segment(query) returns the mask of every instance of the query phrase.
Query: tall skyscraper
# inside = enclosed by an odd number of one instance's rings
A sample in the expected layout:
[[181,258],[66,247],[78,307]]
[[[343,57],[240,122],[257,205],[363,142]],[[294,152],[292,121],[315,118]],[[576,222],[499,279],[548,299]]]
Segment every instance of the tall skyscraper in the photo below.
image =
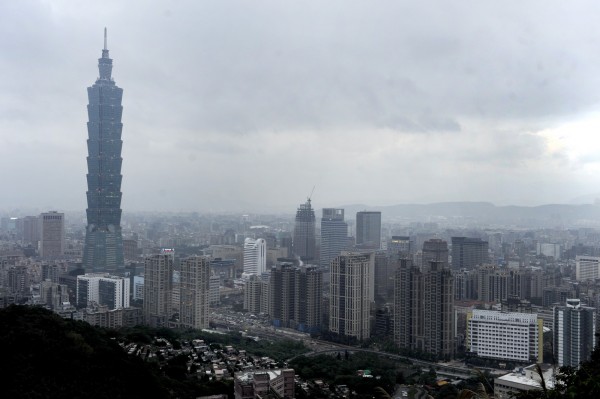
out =
[[293,240],[293,250],[294,254],[304,261],[311,261],[315,259],[316,255],[315,230],[315,214],[311,204],[311,200],[309,197],[306,202],[300,205],[296,213]]
[[397,261],[392,261],[386,251],[376,251],[374,254],[374,296],[377,305],[382,305],[392,299],[393,293],[395,270],[397,266]]
[[121,173],[122,125],[121,121],[122,109],[121,105],[123,90],[116,86],[111,76],[113,63],[106,45],[106,28],[104,34],[104,47],[99,63],[99,77],[93,85],[88,88],[88,138],[87,142],[88,152],[87,163],[88,167],[87,182],[87,224],[83,260],[83,266],[89,272],[118,272],[124,270],[123,248],[121,226]]
[[246,238],[244,242],[243,259],[243,271],[246,276],[253,274],[257,274],[259,275],[266,272],[267,254],[267,250],[266,241],[261,238],[258,239]]
[[210,258],[206,256],[192,256],[181,261],[180,282],[180,322],[182,327],[198,329],[208,328],[209,322],[209,293],[210,271]]
[[449,358],[453,356],[455,347],[454,338],[454,279],[444,263],[431,261],[425,272],[413,266],[409,260],[402,259],[396,273],[395,290],[395,315],[394,338],[398,346],[430,353],[442,358]]
[[346,249],[348,238],[348,228],[347,224],[344,220],[344,209],[328,208],[322,209],[321,230],[320,253],[320,264],[321,268],[328,268],[332,259],[340,255],[342,251]]
[[579,367],[580,363],[589,359],[592,352],[596,344],[595,338],[596,326],[596,314],[594,308],[586,307],[582,306],[579,299],[566,299],[566,306],[554,307],[554,328],[553,332],[555,359],[560,367],[564,366]]
[[420,346],[416,343],[423,334],[423,302],[421,296],[423,289],[423,280],[421,271],[409,259],[401,258],[395,274],[394,299],[394,341],[399,348],[414,350],[418,347],[423,347],[422,343]]
[[323,273],[315,267],[303,267],[298,270],[296,280],[296,304],[295,311],[296,329],[306,332],[317,332],[321,329],[322,307],[321,308],[322,296]]
[[272,268],[270,278],[270,313],[273,325],[277,327],[294,327],[295,313],[296,304],[295,299],[296,278],[297,278],[296,268],[290,263],[280,263]]
[[269,310],[273,324],[278,327],[290,327],[306,332],[316,332],[320,330],[321,326],[322,275],[322,271],[314,267],[296,267],[289,263],[279,263],[271,269],[269,285],[269,293],[270,297]]
[[381,245],[381,212],[377,211],[362,211],[356,213],[356,245],[362,248],[380,249]]
[[330,268],[330,317],[329,330],[342,336],[354,337],[362,340],[370,337],[370,308],[373,298],[374,258],[373,253],[344,252],[332,260]]
[[452,268],[455,270],[464,269],[471,270],[480,265],[488,263],[488,250],[489,246],[487,241],[484,241],[478,238],[460,237],[451,237],[452,249]]
[[24,243],[29,243],[36,244],[39,240],[39,235],[40,227],[39,218],[35,216],[26,216],[23,220],[23,239]]
[[41,224],[40,231],[40,241],[39,248],[40,256],[44,259],[54,259],[64,255],[65,239],[64,214],[56,212],[50,212],[46,213],[42,213],[39,218]]
[[145,323],[155,327],[160,326],[166,326],[168,319],[171,315],[171,309],[173,282],[173,254],[167,253],[163,254],[159,254],[148,257],[145,261],[144,286],[144,297],[143,308]]

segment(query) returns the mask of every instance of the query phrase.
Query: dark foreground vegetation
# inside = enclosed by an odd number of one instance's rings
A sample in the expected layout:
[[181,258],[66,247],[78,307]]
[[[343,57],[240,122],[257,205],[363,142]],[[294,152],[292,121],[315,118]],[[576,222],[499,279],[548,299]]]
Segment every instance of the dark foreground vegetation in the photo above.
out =
[[165,370],[160,370],[155,363],[147,362],[138,357],[128,355],[118,344],[119,331],[94,327],[84,322],[66,320],[47,310],[38,307],[13,306],[0,310],[0,340],[3,352],[0,370],[2,377],[2,397],[13,398],[163,398],[179,397],[185,398],[211,394],[234,392],[231,384],[193,380],[173,372],[177,367],[176,361]]
[[[270,357],[283,367],[285,360],[308,351],[302,343],[287,340],[275,342],[255,341],[238,333],[219,335],[192,330],[184,331],[151,328],[142,326],[118,330],[103,329],[81,322],[63,319],[51,312],[38,307],[13,306],[0,310],[0,341],[2,345],[2,359],[0,369],[3,381],[1,397],[14,398],[80,398],[194,398],[199,396],[225,393],[233,398],[233,385],[231,381],[219,381],[191,377],[186,365],[187,356],[179,355],[163,361],[145,361],[141,357],[128,355],[119,343],[155,344],[157,337],[168,339],[175,348],[192,339],[203,339],[215,350],[228,344],[256,355]],[[306,381],[322,380],[328,387],[347,386],[355,397],[386,397],[394,392],[395,384],[426,387],[436,387],[436,374],[434,369],[424,373],[417,367],[383,358],[369,353],[341,353],[311,357],[297,356],[289,365]],[[546,389],[520,394],[516,398],[600,398],[600,346],[598,346],[589,361],[583,363],[579,369],[562,368],[555,389]],[[491,377],[472,378],[457,385],[448,384],[429,391],[430,395],[443,399],[478,397],[490,397],[492,388],[490,384]],[[305,390],[297,389],[298,397],[323,397],[313,384]]]

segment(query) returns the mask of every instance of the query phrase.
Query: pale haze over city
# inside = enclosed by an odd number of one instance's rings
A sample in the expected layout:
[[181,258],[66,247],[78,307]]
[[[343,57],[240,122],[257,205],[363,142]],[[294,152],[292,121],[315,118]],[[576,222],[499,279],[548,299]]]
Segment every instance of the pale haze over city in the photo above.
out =
[[1,395],[12,398],[317,399],[600,398],[600,1],[418,1],[130,0],[126,1],[0,0],[0,288]]
[[4,172],[0,209],[83,210],[86,206],[86,87],[93,85],[106,25],[116,84],[123,88],[123,211],[220,211],[291,212],[316,187],[313,199],[317,207],[362,204],[372,206],[449,201],[487,201],[500,205],[594,202],[600,181],[600,97],[598,3],[593,1],[460,2],[245,1],[113,1],[91,2],[45,1],[0,2],[0,69],[4,77],[0,84],[0,167]]

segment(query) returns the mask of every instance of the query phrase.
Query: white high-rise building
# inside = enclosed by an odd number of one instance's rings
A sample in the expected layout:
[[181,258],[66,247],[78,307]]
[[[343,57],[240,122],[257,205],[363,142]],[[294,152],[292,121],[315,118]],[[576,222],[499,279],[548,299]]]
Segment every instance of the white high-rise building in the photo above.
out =
[[80,307],[86,307],[91,303],[107,306],[111,310],[123,308],[128,308],[130,305],[130,283],[129,278],[116,276],[112,276],[103,273],[89,274],[77,276],[77,305]]
[[98,303],[99,301],[99,292],[98,288],[100,276],[101,277],[105,275],[100,273],[96,274],[89,273],[84,275],[77,276],[76,296],[77,306],[80,307],[87,307],[89,303],[93,302]]
[[600,277],[600,257],[584,256],[578,255],[576,258],[576,281],[594,280]]
[[245,275],[257,274],[258,275],[267,272],[267,250],[266,241],[261,238],[258,239],[246,238],[244,242],[243,263],[243,271]]
[[330,322],[329,327],[330,331],[342,335],[356,337],[359,341],[370,337],[370,307],[373,300],[374,280],[374,258],[373,253],[344,252],[341,255],[333,259],[330,266]]
[[543,363],[543,320],[535,314],[505,312],[475,309],[467,315],[467,347],[469,352],[483,358],[490,358],[511,361],[525,362],[534,361],[538,363]]
[[40,224],[40,235],[39,248],[40,256],[44,259],[52,259],[60,257],[64,255],[65,239],[64,214],[52,211],[54,212],[42,213],[39,218]]
[[192,256],[181,261],[180,282],[180,323],[182,327],[199,329],[208,328],[209,324],[209,303],[210,281],[210,257],[206,256]]
[[125,308],[130,307],[130,281],[128,277],[108,276],[100,278],[98,285],[99,293],[99,304],[108,306],[110,310]]

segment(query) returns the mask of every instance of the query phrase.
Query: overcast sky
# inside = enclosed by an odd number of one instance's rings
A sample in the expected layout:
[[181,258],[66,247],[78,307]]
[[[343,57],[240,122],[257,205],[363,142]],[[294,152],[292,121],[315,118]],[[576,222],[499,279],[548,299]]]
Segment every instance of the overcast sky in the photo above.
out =
[[101,55],[103,28],[108,27],[108,42],[116,84],[123,88],[123,211],[141,210],[247,211],[294,211],[316,185],[312,203],[316,208],[358,203],[378,205],[448,201],[488,201],[498,204],[531,205],[568,202],[583,195],[590,202],[600,187],[600,4],[596,1],[306,1],[32,1],[0,1],[0,209],[79,210],[86,209],[86,89],[98,77],[97,60]]

